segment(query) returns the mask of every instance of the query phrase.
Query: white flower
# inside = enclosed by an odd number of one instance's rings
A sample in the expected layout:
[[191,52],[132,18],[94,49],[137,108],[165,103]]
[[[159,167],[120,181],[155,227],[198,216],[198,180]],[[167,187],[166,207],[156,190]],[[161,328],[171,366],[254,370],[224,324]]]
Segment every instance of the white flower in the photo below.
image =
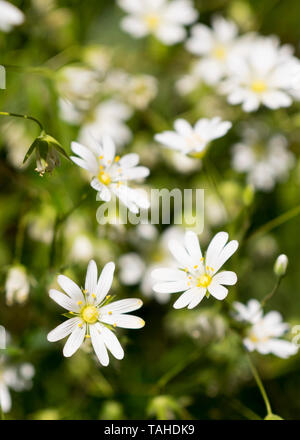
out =
[[27,300],[29,294],[30,288],[30,284],[28,276],[26,273],[26,267],[19,265],[15,265],[10,268],[8,272],[5,285],[6,297],[6,301],[7,305],[11,306],[14,302],[22,304]]
[[82,289],[70,279],[63,275],[59,275],[57,280],[60,286],[66,293],[66,294],[54,289],[50,290],[50,297],[69,312],[72,317],[58,326],[48,334],[47,338],[49,342],[54,342],[69,336],[63,350],[64,357],[70,357],[78,350],[86,338],[91,338],[91,342],[95,352],[101,364],[106,367],[109,363],[109,359],[107,350],[109,350],[115,358],[120,359],[124,358],[124,352],[113,330],[115,327],[137,329],[142,328],[145,323],[140,317],[126,314],[129,312],[139,309],[143,304],[140,299],[133,298],[110,302],[112,297],[108,294],[112,283],[115,266],[113,262],[107,263],[104,267],[98,279],[96,264],[92,259],[88,266],[85,282],[85,288]]
[[98,92],[99,86],[99,77],[98,73],[92,70],[85,67],[73,65],[62,68],[58,73],[57,78],[57,87],[58,91],[63,98],[66,98],[72,101],[75,100],[86,100],[92,98],[94,94]]
[[174,308],[182,308],[187,306],[190,310],[198,305],[205,295],[209,296],[210,294],[219,300],[223,300],[228,294],[228,289],[223,285],[234,285],[237,281],[236,273],[229,271],[218,272],[224,263],[231,257],[238,247],[238,242],[234,240],[227,243],[228,239],[228,234],[224,232],[220,232],[213,238],[208,247],[205,257],[203,258],[197,235],[191,231],[186,231],[184,239],[184,245],[172,239],[169,244],[169,248],[172,254],[177,261],[178,269],[163,268],[154,270],[152,274],[153,278],[160,282],[154,285],[153,289],[158,293],[171,293],[184,292],[177,300],[174,304]]
[[136,38],[140,38],[152,33],[158,39],[167,45],[175,44],[183,40],[186,36],[186,31],[183,25],[188,25],[192,23],[198,18],[198,12],[194,9],[190,0],[175,0],[171,1],[165,0],[118,0],[119,6],[126,11],[129,15],[123,18],[121,22],[121,28]]
[[137,189],[132,188],[126,185],[127,182],[132,180],[141,179],[149,175],[149,169],[142,166],[137,166],[139,161],[139,156],[134,153],[128,154],[120,158],[120,156],[115,156],[115,145],[110,137],[104,136],[102,144],[95,142],[88,148],[76,142],[72,142],[71,147],[72,151],[80,157],[72,156],[70,157],[77,165],[90,172],[94,177],[92,178],[91,185],[98,193],[101,200],[108,202],[112,199],[112,194],[116,196],[131,212],[136,213],[141,209],[149,209],[149,202],[146,196]]
[[152,76],[148,75],[137,75],[131,77],[127,86],[126,90],[127,102],[135,108],[141,110],[145,109],[148,105],[155,97],[157,94],[158,87],[156,78]]
[[120,271],[119,275],[121,282],[125,285],[133,285],[138,284],[142,277],[144,273],[145,269],[145,264],[141,257],[135,252],[131,252],[123,255],[119,259],[119,265]]
[[256,350],[261,354],[266,354],[271,353],[282,358],[286,358],[297,353],[298,347],[294,344],[286,340],[279,339],[289,328],[288,324],[282,322],[282,315],[276,311],[271,311],[264,316],[259,302],[255,300],[250,300],[246,306],[237,302],[233,304],[237,312],[236,320],[248,322],[252,325],[247,330],[247,334],[243,341],[246,348],[250,351]]
[[284,107],[289,107],[292,103],[292,96],[300,77],[300,65],[299,60],[292,56],[289,46],[280,46],[278,39],[271,37],[258,37],[254,39],[249,39],[248,44],[244,44],[244,51],[232,55],[228,61],[228,77],[220,87],[220,91],[228,96],[228,102],[231,104],[242,104],[243,110],[249,112],[257,110],[261,104],[273,109]]
[[[17,367],[8,365],[7,357],[4,355],[0,355],[0,406],[5,414],[10,411],[12,403],[9,388],[11,388],[15,391],[20,391],[28,389],[32,386],[32,379],[35,373],[33,365],[29,363],[24,363],[17,366]],[[0,325],[0,348],[5,350],[6,346],[6,333],[4,327]]]
[[281,135],[275,135],[268,139],[266,145],[262,144],[257,133],[245,132],[244,141],[233,146],[232,155],[232,166],[236,171],[247,173],[247,180],[248,184],[252,185],[257,189],[265,191],[269,191],[273,189],[277,181],[283,181],[288,177],[288,173],[295,163],[295,159],[293,153],[287,150],[287,141],[285,137]]
[[239,302],[235,302],[234,301],[233,306],[235,310],[234,317],[237,321],[243,322],[247,322],[253,324],[257,322],[261,319],[263,315],[263,311],[260,302],[255,299],[250,299],[252,300],[249,300],[247,305],[245,305]]
[[160,134],[155,134],[155,140],[163,144],[168,148],[178,151],[184,154],[190,154],[196,157],[201,157],[205,154],[208,144],[213,140],[224,136],[232,126],[231,122],[227,121],[221,121],[221,117],[215,117],[211,119],[203,118],[197,121],[193,128],[185,119],[177,119],[174,123],[175,132],[173,131],[166,131]]
[[92,115],[92,119],[82,125],[79,134],[79,142],[86,144],[90,142],[91,135],[92,136],[99,141],[105,135],[110,136],[119,148],[131,140],[131,131],[125,123],[132,115],[132,111],[130,107],[122,102],[114,99],[109,99],[98,105],[94,110]]
[[23,23],[25,18],[23,12],[20,11],[17,7],[10,3],[6,1],[2,0],[0,0],[0,30],[1,30],[5,32],[9,32],[15,26],[17,26]]
[[238,31],[236,26],[233,22],[218,16],[212,20],[212,29],[205,25],[199,24],[193,26],[191,33],[191,37],[186,44],[186,48],[191,52],[202,57],[201,62],[197,65],[198,78],[200,75],[201,70],[201,76],[206,83],[213,85],[220,81],[220,79],[224,77],[227,71],[227,67],[228,55],[236,44]]

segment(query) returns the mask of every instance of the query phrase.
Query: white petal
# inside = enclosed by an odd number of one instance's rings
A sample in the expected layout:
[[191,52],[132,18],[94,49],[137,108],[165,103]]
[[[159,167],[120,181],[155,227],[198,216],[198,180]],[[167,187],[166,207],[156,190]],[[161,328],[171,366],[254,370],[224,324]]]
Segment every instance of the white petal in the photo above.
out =
[[223,286],[219,284],[213,279],[211,283],[209,284],[208,289],[209,293],[215,298],[219,300],[223,300],[227,295],[228,293],[228,289]]
[[115,145],[111,137],[109,136],[104,136],[103,138],[102,147],[103,145],[103,150],[104,162],[106,166],[111,165],[113,162],[115,155]]
[[71,334],[68,339],[64,347],[63,352],[63,353],[65,357],[69,357],[73,355],[79,348],[83,342],[85,337],[86,331],[86,324],[84,323],[83,322],[81,327],[77,326]]
[[186,251],[183,245],[177,241],[175,240],[170,240],[169,245],[169,247],[170,251],[176,260],[177,260],[181,267],[185,268],[186,267],[192,267],[193,265],[193,261]]
[[87,163],[89,164],[91,169],[96,168],[98,168],[98,164],[96,156],[86,147],[81,144],[76,142],[72,142],[71,145],[71,150]]
[[77,312],[79,311],[79,307],[77,303],[72,299],[66,295],[61,292],[54,289],[50,289],[49,296],[57,303],[62,307],[69,311]]
[[107,348],[113,355],[116,359],[123,359],[124,355],[124,351],[118,339],[114,333],[110,330],[104,326],[103,326],[101,330],[101,334],[103,338],[103,340]]
[[142,300],[135,298],[127,298],[129,299],[125,299],[113,302],[101,308],[101,315],[105,314],[110,312],[119,314],[122,313],[127,313],[132,311],[137,310],[142,307],[143,303]]
[[153,287],[153,290],[158,293],[177,293],[186,290],[188,287],[188,280],[182,280],[178,281],[172,281],[155,284]]
[[213,277],[214,281],[222,285],[232,285],[236,284],[237,280],[237,276],[236,276],[235,272],[229,271],[222,271]]
[[145,323],[145,321],[139,317],[133,315],[119,314],[114,314],[110,315],[106,315],[100,318],[101,322],[115,326],[123,328],[134,329],[138,329],[144,327]]
[[[195,287],[190,289],[189,289],[182,294],[176,301],[173,305],[174,308],[176,309],[180,309],[185,307],[189,305],[194,299],[196,296],[198,299],[199,291],[202,290],[196,287]],[[205,293],[205,288],[204,290],[204,295]]]
[[98,304],[101,302],[108,293],[110,289],[112,284],[115,267],[115,264],[112,262],[108,262],[104,267],[100,275],[96,288],[95,287],[96,303]]
[[120,159],[119,164],[122,168],[128,168],[135,167],[139,162],[139,155],[135,153],[131,153],[124,156]]
[[175,281],[184,280],[188,277],[187,276],[186,272],[183,271],[178,269],[168,268],[158,268],[153,270],[151,274],[152,278],[158,281]]
[[75,156],[70,156],[70,159],[76,164],[80,167],[92,173],[92,174],[96,174],[97,171],[96,170],[95,166],[91,167],[91,164]]
[[103,366],[107,366],[109,363],[109,359],[106,347],[105,348],[104,340],[101,334],[102,326],[101,327],[98,323],[90,326],[90,331],[91,341],[95,352],[97,357],[98,357],[99,361]]
[[285,359],[292,355],[296,354],[298,350],[298,347],[294,344],[290,342],[285,340],[276,339],[272,339],[268,341],[268,347],[270,352],[277,356]]
[[188,308],[188,309],[192,309],[196,307],[202,300],[204,297],[206,293],[206,288],[198,288],[198,292],[195,295],[191,302],[189,303]]
[[187,231],[185,234],[185,239],[184,237],[185,242],[185,246],[189,254],[192,258],[198,262],[200,262],[202,255],[200,247],[198,238],[196,233],[192,231]]
[[78,325],[81,321],[81,319],[77,317],[76,318],[72,318],[67,320],[48,333],[47,338],[48,342],[54,342],[62,339],[69,335]]
[[228,239],[228,233],[224,232],[219,232],[214,236],[209,245],[207,251],[205,261],[207,266],[212,267],[213,267],[215,271],[214,264],[217,258],[221,252],[226,243]]
[[59,275],[57,279],[58,283],[63,290],[73,299],[77,302],[78,301],[83,301],[84,299],[82,292],[79,286],[73,281],[71,279],[64,275]]
[[193,132],[192,126],[184,119],[177,119],[176,121],[175,119],[174,126],[175,130],[182,136],[186,137],[191,135]]
[[212,266],[214,270],[215,274],[223,265],[236,251],[238,247],[238,243],[236,240],[232,240],[223,248],[221,252],[213,263]]
[[138,167],[130,168],[125,168],[120,174],[119,180],[131,180],[140,179],[144,178],[148,176],[150,172],[148,168],[147,167],[139,166]]
[[85,282],[85,290],[87,290],[88,294],[96,294],[97,278],[97,266],[94,260],[91,260],[88,265]]

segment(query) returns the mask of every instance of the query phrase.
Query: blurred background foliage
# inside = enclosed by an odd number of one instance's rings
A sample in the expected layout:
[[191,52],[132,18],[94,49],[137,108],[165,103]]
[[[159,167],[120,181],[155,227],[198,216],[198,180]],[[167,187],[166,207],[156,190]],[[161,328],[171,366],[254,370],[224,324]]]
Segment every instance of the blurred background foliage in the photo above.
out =
[[[175,92],[175,83],[187,70],[192,57],[180,44],[168,48],[153,38],[135,40],[120,30],[119,21],[124,14],[113,1],[45,0],[14,1],[26,15],[26,22],[9,34],[0,34],[1,64],[7,65],[7,89],[0,91],[1,110],[36,116],[52,136],[70,153],[70,142],[78,137],[78,128],[63,121],[59,115],[59,76],[64,66],[72,64],[87,66],[87,49],[96,47],[107,52],[110,64],[133,74],[149,74],[158,78],[158,94],[147,108],[135,112],[128,122],[134,137],[122,151],[138,151],[142,163],[152,169],[146,185],[150,188],[205,188],[207,196],[213,191],[200,164],[190,172],[179,172],[167,152],[153,142],[153,134],[171,127],[174,119],[180,114],[193,123],[201,117],[219,116],[233,122],[234,126],[227,136],[215,142],[208,155],[229,215],[216,223],[214,214],[207,216],[200,242],[205,246],[213,232],[228,230],[230,237],[242,240],[239,251],[227,266],[238,273],[238,284],[231,289],[225,304],[210,300],[203,301],[195,310],[173,310],[171,303],[161,304],[151,297],[143,297],[139,284],[126,287],[116,275],[112,289],[119,297],[142,296],[145,304],[140,314],[147,324],[141,331],[119,331],[121,343],[125,346],[125,359],[120,362],[112,358],[108,368],[100,367],[88,349],[78,351],[70,360],[62,357],[62,343],[49,344],[45,335],[61,321],[59,307],[49,299],[48,292],[58,273],[65,273],[80,284],[84,279],[87,261],[94,256],[99,266],[128,252],[137,252],[150,264],[155,255],[161,260],[157,246],[159,238],[149,240],[139,237],[132,226],[99,226],[95,215],[98,205],[87,181],[76,166],[62,158],[60,168],[41,178],[34,170],[34,160],[27,167],[21,166],[24,155],[39,132],[34,122],[3,117],[0,121],[0,228],[1,232],[0,251],[1,290],[0,295],[0,322],[10,333],[12,346],[18,348],[11,356],[11,362],[30,361],[36,369],[32,390],[12,394],[13,405],[7,419],[130,419],[158,418],[165,419],[240,419],[265,417],[264,404],[253,379],[240,340],[229,329],[229,311],[232,300],[261,299],[272,289],[275,279],[272,268],[278,253],[288,254],[290,263],[288,273],[267,309],[279,310],[290,324],[300,324],[299,216],[291,214],[290,220],[273,228],[268,222],[300,204],[300,106],[296,103],[289,108],[274,111],[263,109],[250,116],[231,106],[212,89],[202,86],[189,96],[181,97]],[[244,176],[236,173],[230,168],[230,148],[239,138],[238,123],[251,120],[260,120],[286,136],[297,161],[287,181],[280,184],[270,193],[247,194]],[[236,21],[242,32],[257,31],[264,35],[277,34],[283,43],[292,43],[299,57],[300,30],[299,26],[300,4],[298,0],[194,0],[201,22],[209,24],[212,14],[219,13]],[[254,359],[262,376],[275,412],[288,419],[299,418],[300,355],[284,360],[269,356],[254,355]],[[5,279],[9,268],[16,260],[26,267],[31,286],[27,303],[7,306],[5,296]],[[158,234],[166,230],[166,225],[158,225]],[[82,239],[73,250],[78,236]],[[64,222],[57,221],[66,214]]]

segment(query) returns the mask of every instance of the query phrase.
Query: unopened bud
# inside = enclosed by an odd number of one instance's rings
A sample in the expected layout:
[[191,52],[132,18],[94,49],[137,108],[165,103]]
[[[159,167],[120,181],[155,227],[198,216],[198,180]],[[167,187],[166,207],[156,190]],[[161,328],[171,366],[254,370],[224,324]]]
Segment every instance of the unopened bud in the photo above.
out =
[[286,273],[287,268],[288,264],[288,257],[284,254],[282,254],[278,256],[274,265],[274,272],[277,276],[281,277],[285,275]]

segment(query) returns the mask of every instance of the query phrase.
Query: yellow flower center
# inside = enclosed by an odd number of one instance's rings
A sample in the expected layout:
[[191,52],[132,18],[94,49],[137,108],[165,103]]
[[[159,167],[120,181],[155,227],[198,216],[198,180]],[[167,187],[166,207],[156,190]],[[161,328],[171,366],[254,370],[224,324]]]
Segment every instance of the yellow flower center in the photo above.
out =
[[81,316],[83,320],[89,324],[94,324],[98,319],[99,315],[99,311],[95,306],[89,305],[87,306],[85,306],[81,311]]
[[211,282],[212,278],[208,275],[206,274],[204,274],[197,278],[197,287],[204,287],[204,288],[208,287]]
[[107,185],[111,182],[111,178],[109,174],[104,172],[105,171],[100,171],[100,174],[99,172],[98,177],[99,181],[105,185]]
[[156,30],[159,24],[159,17],[157,15],[153,14],[147,14],[144,19],[147,25],[149,30]]
[[256,93],[262,93],[267,90],[267,86],[265,82],[261,80],[256,80],[252,82],[251,87],[252,91]]
[[225,48],[221,45],[218,45],[214,48],[213,53],[214,57],[220,60],[224,60],[226,56],[226,52]]

